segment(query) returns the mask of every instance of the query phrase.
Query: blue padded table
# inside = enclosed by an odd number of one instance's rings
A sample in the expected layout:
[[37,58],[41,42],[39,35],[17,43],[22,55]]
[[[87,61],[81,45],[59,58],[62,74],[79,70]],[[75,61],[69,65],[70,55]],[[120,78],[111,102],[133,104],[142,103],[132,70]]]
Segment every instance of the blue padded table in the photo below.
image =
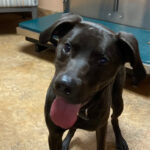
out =
[[[150,30],[147,30],[139,28],[131,27],[114,23],[109,22],[95,19],[84,17],[82,18],[86,21],[94,22],[105,26],[109,28],[113,31],[115,32],[124,31],[131,33],[136,37],[139,43],[139,46],[141,58],[143,63],[150,68]],[[41,32],[52,25],[53,23],[61,17],[63,13],[57,13],[50,15],[35,19],[27,21],[21,22],[19,25],[20,28],[34,32],[39,34]]]

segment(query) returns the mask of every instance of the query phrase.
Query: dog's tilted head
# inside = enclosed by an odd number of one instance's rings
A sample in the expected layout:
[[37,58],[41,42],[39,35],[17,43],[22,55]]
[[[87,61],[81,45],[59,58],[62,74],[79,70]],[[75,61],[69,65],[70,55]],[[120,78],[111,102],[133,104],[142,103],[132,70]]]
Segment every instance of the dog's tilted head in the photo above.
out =
[[40,42],[45,43],[49,41],[56,46],[56,60],[55,62],[56,70],[53,81],[53,86],[56,97],[55,104],[57,99],[62,106],[66,104],[66,112],[68,105],[76,113],[79,109],[80,105],[86,102],[90,96],[94,95],[97,91],[101,90],[112,82],[120,68],[127,62],[129,62],[133,68],[134,74],[135,72],[136,81],[140,81],[141,79],[145,77],[145,71],[142,64],[139,54],[137,41],[133,35],[124,32],[120,32],[116,34],[108,29],[100,25],[88,22],[82,21],[81,16],[68,14],[60,19],[49,28],[40,34]]

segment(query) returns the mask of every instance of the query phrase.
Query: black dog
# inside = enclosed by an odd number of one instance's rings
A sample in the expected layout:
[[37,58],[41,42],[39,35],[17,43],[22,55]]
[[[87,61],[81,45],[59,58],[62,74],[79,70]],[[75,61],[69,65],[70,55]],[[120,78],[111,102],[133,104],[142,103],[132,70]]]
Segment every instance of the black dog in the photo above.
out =
[[[128,150],[127,144],[122,135],[119,127],[118,118],[121,114],[123,110],[123,105],[122,92],[125,79],[125,70],[124,63],[129,62],[133,68],[134,78],[134,82],[138,83],[141,80],[146,76],[146,74],[139,55],[138,45],[137,41],[133,35],[128,33],[123,32],[115,33],[106,28],[101,25],[83,21],[81,17],[77,15],[70,15],[65,16],[60,19],[49,28],[40,34],[40,42],[43,44],[49,41],[56,46],[56,62],[55,60],[56,71],[47,93],[45,108],[45,115],[47,126],[49,130],[49,142],[50,150],[68,150],[69,144],[77,128],[88,130],[96,130],[97,144],[97,150],[105,150],[105,138],[110,108],[113,108],[112,120],[112,124],[116,139],[116,146],[118,150]],[[69,129],[68,135],[62,143],[62,136],[65,130]]]

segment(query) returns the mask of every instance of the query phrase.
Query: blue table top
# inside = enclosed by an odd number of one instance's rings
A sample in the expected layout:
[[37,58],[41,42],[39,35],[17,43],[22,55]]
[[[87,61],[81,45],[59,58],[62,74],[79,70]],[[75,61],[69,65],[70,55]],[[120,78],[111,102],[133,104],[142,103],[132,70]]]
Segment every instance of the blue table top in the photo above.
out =
[[[107,27],[114,31],[114,32],[125,31],[133,34],[137,39],[139,43],[139,46],[141,58],[143,63],[150,65],[150,44],[147,43],[150,42],[150,30],[148,30],[132,27],[127,26],[118,24],[105,21],[95,19],[84,17],[82,18],[86,21],[96,22],[94,23],[102,24]],[[60,18],[62,18],[61,17],[63,13],[57,13],[50,15],[46,16],[31,20],[27,21],[26,21],[19,23],[19,27],[23,28],[39,33],[43,31],[47,28],[51,26],[54,22]]]

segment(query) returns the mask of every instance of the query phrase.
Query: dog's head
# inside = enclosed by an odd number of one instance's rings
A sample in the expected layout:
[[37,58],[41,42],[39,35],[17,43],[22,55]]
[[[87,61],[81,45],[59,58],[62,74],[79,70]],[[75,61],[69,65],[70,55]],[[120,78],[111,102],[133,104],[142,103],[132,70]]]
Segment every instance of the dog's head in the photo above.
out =
[[53,86],[56,96],[62,97],[70,103],[75,104],[83,103],[88,100],[88,97],[93,95],[96,92],[102,89],[111,83],[115,77],[120,68],[127,62],[129,62],[133,68],[133,71],[137,81],[139,81],[145,77],[145,71],[140,58],[139,54],[138,45],[137,41],[133,35],[124,32],[120,32],[116,34],[108,29],[100,25],[83,21],[81,17],[77,15],[71,15],[71,14],[63,17],[55,23],[49,28],[40,34],[40,43],[46,43],[49,41],[56,46],[56,59],[55,63],[56,69],[55,75],[53,81]]

